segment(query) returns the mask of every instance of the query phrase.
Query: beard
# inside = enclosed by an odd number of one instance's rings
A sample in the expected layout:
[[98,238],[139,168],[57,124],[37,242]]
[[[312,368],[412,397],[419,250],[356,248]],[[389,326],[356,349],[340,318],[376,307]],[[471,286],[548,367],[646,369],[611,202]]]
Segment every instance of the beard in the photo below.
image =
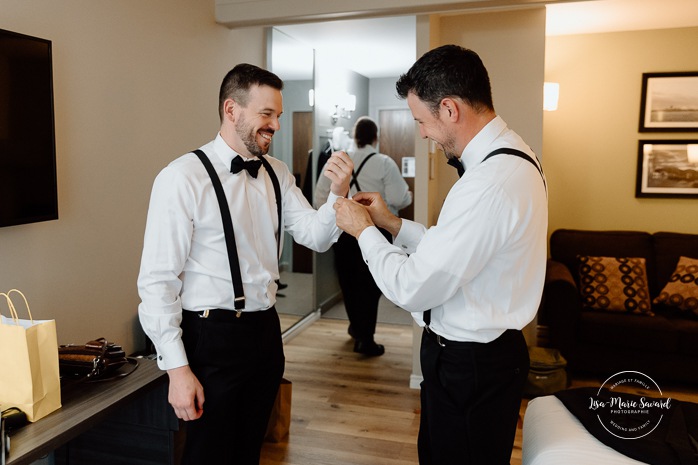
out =
[[447,159],[459,158],[462,153],[457,151],[456,146],[455,137],[439,119],[438,121],[437,128],[433,135],[442,140],[440,141],[434,140],[443,152]]
[[442,149],[447,159],[458,158],[460,157],[461,153],[457,152],[455,145],[455,141],[453,137],[447,136],[444,142],[440,143]]
[[[257,140],[257,131],[252,125],[248,124],[244,117],[241,115],[239,122],[235,127],[235,131],[242,141],[250,154],[257,157],[260,157],[268,153],[270,142],[264,147],[260,146]],[[268,131],[273,135],[274,131],[270,129]]]

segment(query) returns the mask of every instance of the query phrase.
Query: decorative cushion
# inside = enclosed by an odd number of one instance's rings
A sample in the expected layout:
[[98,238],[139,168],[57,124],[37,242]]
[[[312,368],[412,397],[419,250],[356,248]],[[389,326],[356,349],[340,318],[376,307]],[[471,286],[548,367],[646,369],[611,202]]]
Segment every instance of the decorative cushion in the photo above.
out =
[[580,291],[585,306],[599,310],[640,314],[652,316],[651,305],[645,262],[645,258],[618,258],[608,257],[578,256],[579,262]]
[[681,256],[677,265],[669,281],[657,297],[652,301],[656,304],[663,304],[669,306],[676,307],[683,311],[690,312],[698,316],[698,259]]

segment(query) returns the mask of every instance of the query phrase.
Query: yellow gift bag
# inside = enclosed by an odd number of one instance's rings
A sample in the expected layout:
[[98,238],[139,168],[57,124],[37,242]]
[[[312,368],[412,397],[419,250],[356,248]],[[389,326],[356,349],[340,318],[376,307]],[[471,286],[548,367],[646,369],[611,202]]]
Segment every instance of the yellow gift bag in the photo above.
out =
[[[25,413],[29,421],[36,421],[61,407],[59,364],[58,363],[58,349],[55,320],[33,320],[26,297],[16,288],[4,293],[0,293],[0,297],[5,297],[10,311],[10,318],[0,315],[0,402],[2,408],[17,407]],[[14,292],[23,298],[29,318],[28,320],[20,319],[11,298]]]

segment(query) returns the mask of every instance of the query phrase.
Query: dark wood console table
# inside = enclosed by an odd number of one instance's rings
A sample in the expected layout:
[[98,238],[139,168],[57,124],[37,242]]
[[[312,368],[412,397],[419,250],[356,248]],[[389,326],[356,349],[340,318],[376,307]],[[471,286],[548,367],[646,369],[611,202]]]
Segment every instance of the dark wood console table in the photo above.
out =
[[158,368],[155,360],[139,359],[139,367],[130,375],[116,380],[92,383],[68,384],[62,388],[62,408],[34,423],[28,424],[11,435],[11,449],[7,465],[21,465],[28,464],[54,451],[55,464],[161,464],[174,464],[179,441],[179,423],[167,401],[167,374]]

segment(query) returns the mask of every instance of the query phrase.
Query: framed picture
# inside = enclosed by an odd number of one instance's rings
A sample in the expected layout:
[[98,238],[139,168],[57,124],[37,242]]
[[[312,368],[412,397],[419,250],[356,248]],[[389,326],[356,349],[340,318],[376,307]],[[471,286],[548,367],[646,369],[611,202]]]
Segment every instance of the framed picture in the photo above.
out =
[[685,132],[698,131],[698,71],[694,72],[658,73],[643,73],[639,132],[677,132],[681,131]]
[[636,191],[636,197],[698,198],[698,140],[639,140]]

